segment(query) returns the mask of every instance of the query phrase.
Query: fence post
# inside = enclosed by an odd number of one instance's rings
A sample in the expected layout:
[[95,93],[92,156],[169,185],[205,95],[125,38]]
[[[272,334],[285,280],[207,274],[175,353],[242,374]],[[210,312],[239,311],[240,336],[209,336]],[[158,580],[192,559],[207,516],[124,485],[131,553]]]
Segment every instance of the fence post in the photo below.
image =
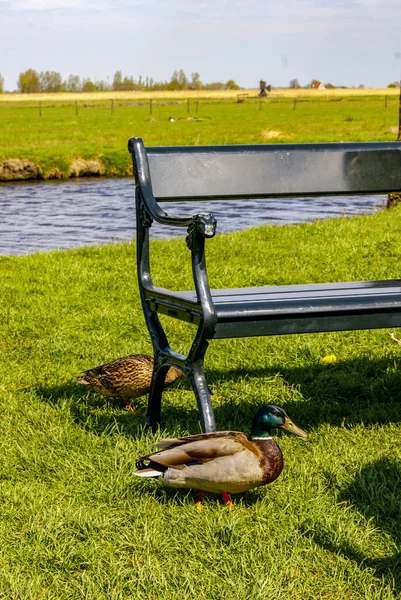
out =
[[112,98],[111,103],[111,115],[115,114],[114,113],[114,101]]
[[293,110],[294,110],[296,109],[297,97],[294,98]]
[[387,108],[387,94],[385,97],[385,108]]
[[400,85],[399,102],[399,121],[398,132],[397,141],[401,141],[401,79],[400,81]]
[[39,101],[39,116],[42,117],[42,108],[41,101]]
[[152,115],[153,106],[152,105],[153,103],[151,98],[150,101],[150,115]]
[[75,102],[75,113],[77,117],[78,115],[78,104],[76,100]]
[[187,100],[187,111],[188,115],[190,111],[190,102],[188,98]]
[[198,113],[199,101],[199,99],[197,99],[196,106],[196,113]]

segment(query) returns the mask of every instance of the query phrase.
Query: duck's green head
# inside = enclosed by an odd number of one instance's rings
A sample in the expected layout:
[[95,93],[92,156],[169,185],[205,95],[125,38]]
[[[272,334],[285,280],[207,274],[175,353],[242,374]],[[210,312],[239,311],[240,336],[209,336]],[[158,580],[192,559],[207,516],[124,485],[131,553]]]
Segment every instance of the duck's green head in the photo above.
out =
[[277,428],[285,429],[290,432],[304,438],[308,438],[308,434],[294,424],[287,414],[282,408],[275,405],[264,405],[256,413],[253,419],[251,427],[251,437],[269,437],[272,429]]

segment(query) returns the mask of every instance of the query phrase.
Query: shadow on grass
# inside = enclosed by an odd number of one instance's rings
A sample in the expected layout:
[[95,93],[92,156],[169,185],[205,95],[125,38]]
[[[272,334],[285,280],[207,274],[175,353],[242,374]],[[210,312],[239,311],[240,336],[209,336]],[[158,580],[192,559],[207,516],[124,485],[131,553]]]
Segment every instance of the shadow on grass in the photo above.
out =
[[[210,371],[207,379],[217,395],[219,384],[223,381],[246,379],[250,381],[255,378],[259,378],[263,386],[269,386],[269,378],[279,375],[287,388],[285,401],[282,405],[294,419],[310,430],[322,424],[351,427],[357,424],[385,424],[390,422],[397,423],[401,422],[401,370],[395,369],[390,358],[371,359],[364,357],[357,359],[327,364],[318,364],[292,368],[275,365],[267,369],[238,369],[227,372]],[[219,415],[224,429],[233,417],[233,406],[229,406],[227,412],[223,405],[215,410],[217,420]],[[251,409],[258,408],[260,402]],[[291,389],[295,392],[291,398]],[[252,419],[252,413],[247,417]]]
[[[237,369],[229,371],[211,370],[207,372],[208,381],[214,393],[212,399],[218,429],[248,430],[254,413],[263,402],[260,398],[234,399],[226,394],[223,399],[219,394],[219,385],[232,382],[233,387],[245,378],[252,384],[255,379],[260,381],[260,386],[269,386],[269,379],[279,375],[285,388],[285,399],[280,403],[300,426],[310,431],[324,423],[339,426],[397,423],[401,422],[401,371],[389,368],[390,359],[375,359],[361,358],[350,361],[343,361],[332,364],[320,364],[291,368],[275,365],[267,369]],[[67,406],[75,422],[92,433],[99,435],[114,431],[132,437],[143,436],[147,402],[147,397],[136,398],[133,403],[135,414],[130,413],[118,399],[108,399],[73,382],[58,386],[39,386],[34,390],[40,398],[56,406]],[[162,428],[169,431],[179,428],[194,433],[199,432],[199,420],[195,398],[188,383],[182,380],[163,393],[162,414]]]
[[[153,492],[153,496],[159,504],[168,505],[185,505],[197,502],[197,490],[177,489],[160,485]],[[243,506],[248,507],[260,502],[261,496],[256,489],[246,493],[236,494],[231,496],[232,503],[236,506]],[[206,491],[203,502],[204,506],[213,506],[218,504],[224,507],[226,507],[221,495],[209,492]]]
[[135,413],[131,412],[125,407],[124,402],[117,399],[103,397],[91,389],[84,388],[73,381],[57,386],[42,385],[35,387],[35,392],[40,399],[60,409],[68,411],[75,423],[92,434],[99,435],[104,435],[118,433],[134,438],[143,435],[146,398],[136,399],[133,403]]
[[401,531],[400,527],[401,509],[401,464],[394,459],[383,457],[363,467],[352,483],[340,492],[337,498],[339,502],[344,502],[366,520],[366,525],[371,529],[373,524],[378,534],[382,534],[389,540],[396,550],[393,554],[383,557],[366,556],[360,549],[355,547],[346,539],[339,539],[338,532],[330,531],[327,526],[314,524],[304,533],[316,543],[325,549],[357,563],[360,568],[367,568],[372,571],[377,578],[381,579],[393,590],[398,598],[401,594]]

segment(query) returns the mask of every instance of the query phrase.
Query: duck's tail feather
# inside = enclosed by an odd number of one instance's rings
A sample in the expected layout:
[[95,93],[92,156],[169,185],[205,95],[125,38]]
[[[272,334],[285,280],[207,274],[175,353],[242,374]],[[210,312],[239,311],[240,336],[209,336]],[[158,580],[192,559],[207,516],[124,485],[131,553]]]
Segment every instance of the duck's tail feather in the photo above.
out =
[[150,468],[145,468],[147,469],[135,469],[133,472],[134,475],[141,477],[159,477],[163,474],[160,472]]
[[133,472],[134,475],[141,477],[158,477],[162,476],[167,469],[167,467],[150,460],[146,460],[146,464],[142,458],[136,464],[136,468]]

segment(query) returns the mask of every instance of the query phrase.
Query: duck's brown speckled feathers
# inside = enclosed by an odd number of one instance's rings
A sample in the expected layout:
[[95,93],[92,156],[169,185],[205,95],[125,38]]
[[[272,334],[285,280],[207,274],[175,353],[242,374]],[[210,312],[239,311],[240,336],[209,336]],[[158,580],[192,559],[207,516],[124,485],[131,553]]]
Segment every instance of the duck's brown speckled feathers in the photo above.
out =
[[[149,393],[153,369],[154,361],[151,356],[140,354],[135,354],[120,358],[109,363],[95,367],[86,371],[79,377],[77,377],[77,381],[94,389],[99,393],[105,396],[126,399],[134,399]],[[171,366],[166,375],[165,385],[169,385],[177,380],[178,378],[183,377],[183,373],[178,369]]]

